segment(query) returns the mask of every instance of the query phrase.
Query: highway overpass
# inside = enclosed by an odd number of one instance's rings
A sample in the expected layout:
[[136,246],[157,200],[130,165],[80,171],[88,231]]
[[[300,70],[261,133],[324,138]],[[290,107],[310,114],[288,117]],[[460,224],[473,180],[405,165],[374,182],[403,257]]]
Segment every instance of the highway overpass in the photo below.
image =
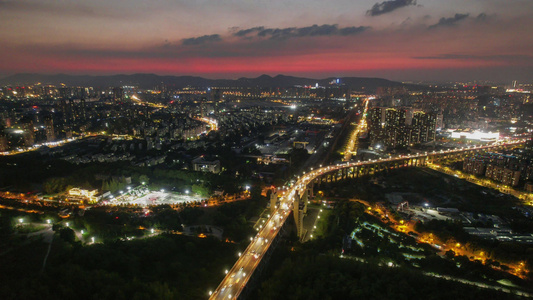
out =
[[298,176],[290,187],[279,188],[277,205],[271,208],[271,212],[268,220],[255,237],[252,237],[249,245],[231,269],[227,271],[226,276],[215,290],[209,291],[210,299],[236,299],[242,294],[247,284],[263,258],[269,250],[279,234],[293,209],[298,232],[301,232],[300,218],[304,216],[299,210],[299,203],[307,204],[307,197],[308,185],[324,181],[334,181],[346,178],[357,178],[358,176],[370,174],[390,168],[398,168],[408,166],[422,166],[429,162],[444,159],[465,157],[491,149],[497,150],[511,148],[525,143],[527,140],[515,140],[517,141],[499,142],[490,145],[465,147],[448,150],[428,152],[408,155],[403,155],[372,160],[353,162],[347,162],[321,167]]

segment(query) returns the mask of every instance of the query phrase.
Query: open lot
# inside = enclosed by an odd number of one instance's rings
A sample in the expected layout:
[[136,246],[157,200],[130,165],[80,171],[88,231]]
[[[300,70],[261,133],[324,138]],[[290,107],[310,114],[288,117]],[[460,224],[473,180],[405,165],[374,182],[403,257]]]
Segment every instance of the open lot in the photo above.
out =
[[171,192],[153,191],[145,191],[141,193],[132,193],[120,196],[112,200],[110,203],[116,205],[121,204],[136,205],[141,206],[160,205],[164,204],[171,205],[182,203],[195,202],[200,201],[204,199],[199,196],[195,195],[187,195],[179,194]]

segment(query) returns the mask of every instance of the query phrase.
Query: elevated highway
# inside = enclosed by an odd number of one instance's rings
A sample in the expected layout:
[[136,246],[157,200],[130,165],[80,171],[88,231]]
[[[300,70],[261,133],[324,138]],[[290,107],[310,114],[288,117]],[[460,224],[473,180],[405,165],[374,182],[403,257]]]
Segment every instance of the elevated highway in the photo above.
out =
[[302,196],[307,200],[308,185],[320,180],[333,181],[346,178],[353,178],[389,168],[397,168],[407,166],[423,166],[428,162],[432,162],[437,160],[458,157],[464,157],[491,149],[504,149],[513,147],[523,144],[527,140],[515,140],[517,141],[499,142],[490,145],[466,147],[443,151],[437,151],[401,156],[354,162],[345,162],[316,169],[297,177],[291,186],[280,188],[277,205],[271,208],[271,213],[267,222],[251,240],[248,246],[231,269],[227,271],[226,276],[215,290],[209,291],[210,299],[236,299],[241,295],[254,272],[278,235],[293,209],[296,216],[301,215],[298,211],[298,204]]

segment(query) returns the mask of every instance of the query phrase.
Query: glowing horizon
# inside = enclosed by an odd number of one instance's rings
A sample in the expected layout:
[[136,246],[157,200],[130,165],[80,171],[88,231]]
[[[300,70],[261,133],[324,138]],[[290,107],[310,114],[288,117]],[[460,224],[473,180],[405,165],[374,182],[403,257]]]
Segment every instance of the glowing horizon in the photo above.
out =
[[350,76],[381,77],[396,80],[420,80],[471,79],[501,81],[530,80],[533,75],[533,41],[530,37],[533,21],[529,16],[533,9],[533,1],[516,0],[512,6],[505,0],[482,1],[436,0],[417,1],[360,1],[336,0],[328,2],[298,0],[261,2],[238,0],[227,3],[206,0],[193,2],[162,0],[149,3],[137,0],[120,3],[97,0],[88,3],[78,0],[59,3],[51,0],[0,0],[0,23],[3,29],[0,34],[0,74],[7,75],[18,73],[60,73],[98,75],[124,73],[154,73],[164,75],[193,75],[215,78],[284,74],[311,77]]

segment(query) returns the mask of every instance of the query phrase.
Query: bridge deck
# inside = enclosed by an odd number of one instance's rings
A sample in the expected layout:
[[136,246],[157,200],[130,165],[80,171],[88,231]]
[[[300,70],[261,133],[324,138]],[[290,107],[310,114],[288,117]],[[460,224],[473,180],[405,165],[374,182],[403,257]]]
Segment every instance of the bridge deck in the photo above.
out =
[[505,146],[514,146],[525,142],[527,140],[520,140],[509,142],[500,142],[484,146],[477,146],[458,148],[452,150],[427,152],[423,154],[417,154],[385,158],[360,162],[348,162],[319,168],[299,176],[297,181],[292,187],[283,189],[279,205],[255,237],[251,238],[251,242],[225,277],[214,292],[210,292],[210,299],[234,299],[238,298],[265,254],[269,249],[273,241],[290,214],[296,193],[297,192],[301,193],[311,181],[325,174],[352,167],[365,166],[415,159],[446,155],[472,151],[476,151]]

